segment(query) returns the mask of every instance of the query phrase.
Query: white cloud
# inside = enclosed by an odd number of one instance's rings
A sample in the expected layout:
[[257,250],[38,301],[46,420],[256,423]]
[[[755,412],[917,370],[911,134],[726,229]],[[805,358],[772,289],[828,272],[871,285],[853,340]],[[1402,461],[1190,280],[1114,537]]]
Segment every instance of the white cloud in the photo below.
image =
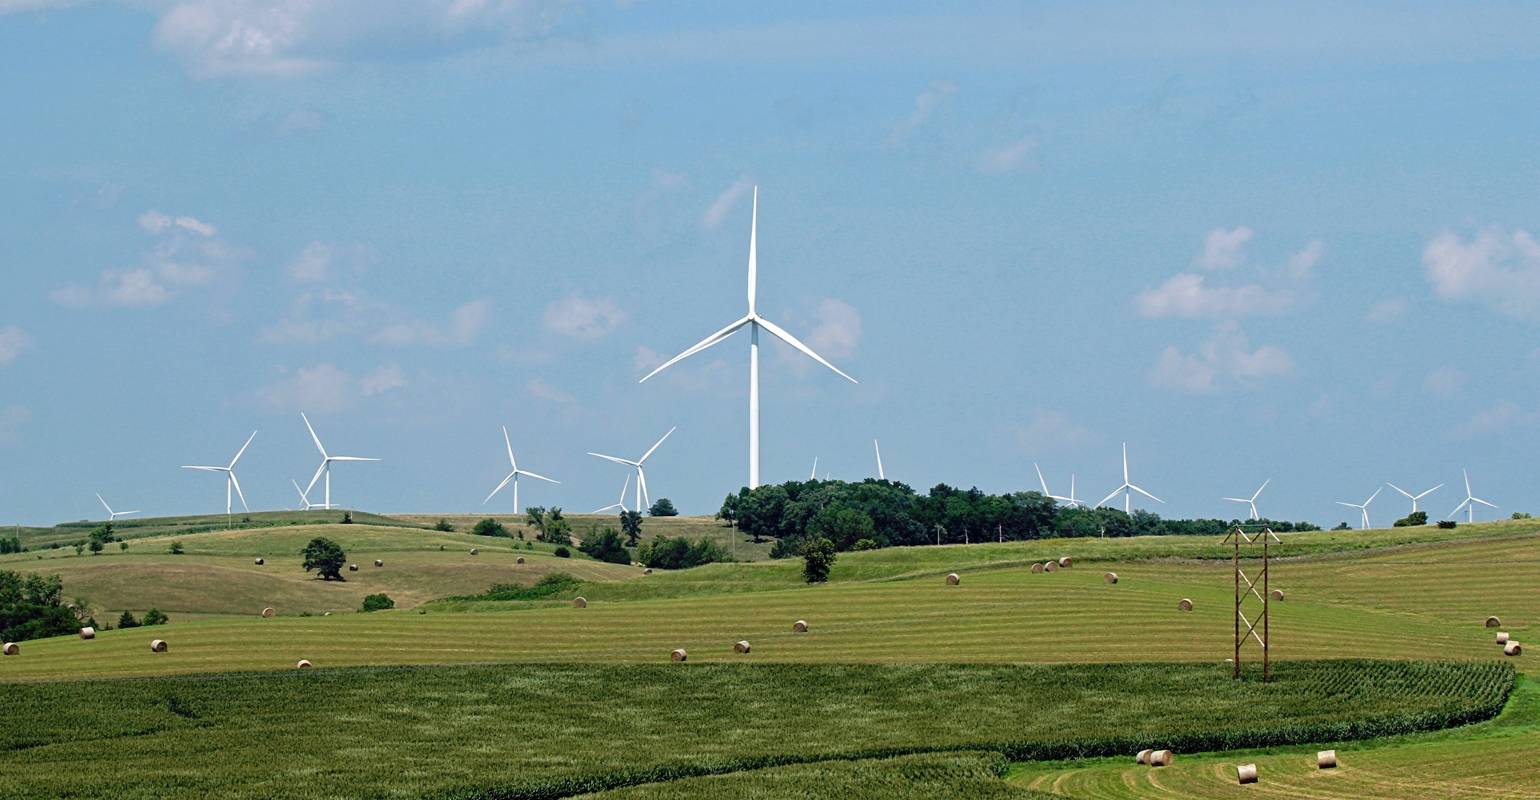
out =
[[0,367],[8,366],[25,351],[31,347],[33,343],[32,339],[17,326],[13,324],[0,329]]
[[19,429],[30,419],[30,413],[24,405],[12,404],[0,410],[0,444],[8,444],[14,442]]
[[981,154],[975,166],[981,172],[988,175],[1001,176],[1027,171],[1036,166],[1034,154],[1038,144],[1030,137],[1015,142],[988,149]]
[[353,378],[331,363],[322,363],[310,368],[298,368],[294,377],[271,385],[260,392],[270,404],[276,407],[297,409],[320,412],[335,410],[346,406],[357,391]]
[[1194,266],[1202,269],[1215,270],[1230,269],[1238,266],[1246,259],[1242,248],[1253,237],[1253,231],[1244,225],[1230,230],[1219,228],[1210,231],[1205,237],[1204,251],[1194,262]]
[[287,266],[286,270],[289,277],[293,280],[300,282],[312,282],[324,280],[327,276],[327,269],[331,260],[331,246],[317,242],[310,245],[294,260]]
[[1059,450],[1086,444],[1093,441],[1097,438],[1091,431],[1072,422],[1064,413],[1040,409],[1034,413],[1032,422],[1028,427],[1017,429],[1017,436],[1025,452],[1032,453]]
[[79,4],[79,0],[0,0],[0,14],[31,10],[40,10],[52,8],[63,8]]
[[456,344],[467,345],[473,343],[483,328],[487,318],[489,306],[488,301],[472,301],[458,308],[451,314],[450,327],[450,337]]
[[381,366],[363,378],[360,383],[361,393],[366,397],[386,391],[393,388],[402,388],[408,385],[399,366],[392,365],[388,367]]
[[277,132],[281,135],[287,135],[303,131],[320,129],[324,123],[323,117],[317,112],[303,108],[296,108],[287,115],[277,126]]
[[160,234],[167,230],[173,223],[173,219],[152,209],[143,214],[138,220],[138,224],[147,231],[153,234]]
[[1450,430],[1451,438],[1469,438],[1506,432],[1516,426],[1528,423],[1532,415],[1528,415],[1514,402],[1504,399],[1498,399],[1490,408],[1478,410],[1469,421]]
[[626,319],[626,315],[608,299],[594,301],[573,295],[548,306],[544,319],[545,328],[551,332],[582,339],[595,339],[605,335]]
[[638,372],[649,373],[666,362],[667,358],[646,346],[639,346],[634,357],[634,370]]
[[814,313],[818,322],[805,341],[813,350],[828,359],[842,358],[853,355],[862,337],[862,322],[859,310],[837,299],[824,299]]
[[417,320],[386,326],[370,337],[370,341],[397,346],[416,345],[452,345],[467,346],[474,343],[486,321],[488,306],[487,301],[471,301],[452,312],[447,326],[443,327],[435,324]]
[[529,381],[528,388],[532,395],[539,398],[562,404],[576,404],[576,398],[561,391],[543,378],[536,378]]
[[213,237],[217,232],[216,228],[211,224],[205,223],[189,216],[180,216],[175,219],[175,224],[180,227],[196,232],[206,237]]
[[1424,389],[1429,392],[1440,397],[1448,398],[1457,392],[1466,383],[1468,376],[1462,371],[1453,365],[1445,365],[1430,372],[1424,379]]
[[1185,354],[1175,347],[1166,347],[1150,375],[1151,384],[1189,392],[1202,393],[1218,391],[1229,378],[1244,383],[1288,373],[1294,368],[1294,361],[1284,350],[1271,346],[1263,346],[1251,351],[1248,338],[1234,321],[1219,325],[1215,337],[1201,345],[1197,353]]
[[1408,309],[1406,301],[1400,298],[1392,298],[1377,303],[1370,311],[1366,318],[1367,322],[1374,324],[1381,324],[1393,321],[1404,316]]
[[1540,306],[1540,245],[1527,231],[1519,229],[1509,234],[1496,225],[1480,230],[1468,244],[1453,232],[1445,232],[1434,238],[1423,251],[1423,262],[1428,278],[1434,285],[1436,294],[1446,301],[1480,303],[1508,316],[1531,317]]
[[702,214],[699,220],[700,227],[704,230],[713,230],[719,226],[742,194],[750,189],[752,185],[747,175],[741,175],[736,181],[718,196]]
[[156,283],[150,269],[140,269],[125,272],[107,272],[103,274],[103,283],[101,295],[105,302],[114,305],[139,308],[163,305],[171,296],[164,286]]
[[176,55],[195,75],[245,74],[293,77],[354,61],[443,54],[497,44],[545,37],[560,20],[566,0],[268,0],[182,0],[167,5],[153,33],[157,46]]
[[888,140],[890,145],[896,146],[901,144],[917,129],[924,124],[949,96],[956,93],[958,89],[957,84],[951,80],[936,80],[931,83],[930,88],[918,95],[914,101],[915,109],[908,117],[894,125]]

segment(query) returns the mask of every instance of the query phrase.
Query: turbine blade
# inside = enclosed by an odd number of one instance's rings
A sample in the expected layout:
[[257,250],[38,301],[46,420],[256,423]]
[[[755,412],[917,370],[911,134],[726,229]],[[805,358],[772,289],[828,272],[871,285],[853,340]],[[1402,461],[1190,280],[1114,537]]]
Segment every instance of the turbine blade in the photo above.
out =
[[1126,485],[1120,487],[1094,506],[1098,508],[1105,503],[1115,497],[1118,493],[1123,492],[1126,487]]
[[304,492],[306,496],[320,478],[327,465],[328,461],[323,459],[323,461],[311,481],[307,486]]
[[1497,508],[1497,505],[1488,502],[1480,499],[1472,497],[1471,500],[1477,503],[1483,504],[1493,508]]
[[1122,444],[1123,458],[1123,468],[1125,479],[1125,485],[1128,485],[1129,481],[1129,475],[1126,448],[1126,442]]
[[638,465],[638,479],[644,506],[651,508],[651,504],[644,473],[640,465]]
[[1342,505],[1357,508],[1361,507],[1354,504],[1339,501],[1335,501],[1339,504]]
[[110,507],[106,504],[104,500],[99,493],[95,493],[101,503],[109,511],[109,515],[112,515],[114,513]]
[[511,443],[505,425],[502,427],[505,437],[505,443],[510,460],[510,466],[517,472],[517,467],[511,447]]
[[1464,476],[1465,483],[1467,490],[1467,494],[1469,497],[1472,493],[1470,487],[1468,476],[1468,471],[1462,468],[1462,473]]
[[1417,500],[1422,495],[1414,496],[1402,489],[1391,483],[1386,484],[1398,492],[1411,499]]
[[336,457],[329,457],[328,461],[379,461],[382,459],[376,458],[353,457],[341,456]]
[[1253,496],[1251,499],[1253,501],[1259,497],[1262,492],[1270,482],[1270,478],[1264,481],[1264,483]]
[[550,482],[558,484],[561,482],[534,473],[522,470],[516,470],[515,474],[522,475]]
[[518,473],[517,471],[510,473],[493,491],[483,502],[484,505],[513,479]]
[[638,466],[637,462],[635,462],[611,456],[590,452],[587,454],[625,465],[632,466]]
[[229,468],[232,469],[241,456],[249,446],[250,443],[257,433],[255,430],[251,436],[232,461]]
[[1442,487],[1445,484],[1440,484],[1432,488],[1417,496],[1412,499],[1419,499],[1426,496],[1436,490]]
[[1463,501],[1453,510],[1445,517],[1447,518],[1451,517],[1458,513],[1458,511],[1462,509],[1468,505],[1470,501],[1470,498]]
[[744,325],[749,323],[753,318],[751,314],[735,322],[708,337],[655,369],[638,382],[643,382],[675,363],[722,341]]
[[1227,497],[1222,499],[1229,501],[1239,502],[1244,503],[1250,503],[1252,500],[1237,498],[1233,498]]
[[758,323],[763,326],[771,333],[817,361],[853,383],[858,383],[855,379],[844,373],[817,354],[790,334],[767,320],[763,318],[757,318]]
[[755,185],[753,195],[753,210],[751,218],[751,237],[748,267],[748,283],[747,296],[750,316],[755,313],[757,285],[757,187]]
[[1158,502],[1164,503],[1165,502],[1144,490],[1136,486],[1131,485],[1128,487]]
[[227,471],[229,468],[208,466],[184,466],[181,468],[186,468],[199,470],[220,472],[218,471]]
[[1381,487],[1376,489],[1375,493],[1362,505],[1366,508],[1373,500],[1382,491],[1383,487]]
[[302,499],[302,504],[308,504],[308,499],[305,493],[298,488],[297,481],[291,478],[291,483],[300,495]]
[[619,504],[624,510],[624,501],[626,493],[629,488],[629,474],[627,474],[625,480],[619,500]]
[[238,481],[238,480],[231,469],[228,473],[230,479],[236,491],[242,502],[244,511],[249,512],[249,508],[246,503]]
[[885,474],[880,456],[880,445],[877,440],[874,439],[874,447],[876,455],[877,464],[879,469],[879,480],[885,480]]
[[677,426],[675,426],[650,449],[636,463],[638,467],[664,442],[677,428]]
[[308,421],[308,416],[307,418],[302,411],[302,418],[305,422],[310,433],[318,449],[323,456],[323,459],[328,457],[325,451],[311,425]]
[[1043,490],[1043,494],[1052,498],[1053,496],[1050,494],[1040,469],[1035,461],[1034,463],[1034,467],[1039,477],[1041,486]]

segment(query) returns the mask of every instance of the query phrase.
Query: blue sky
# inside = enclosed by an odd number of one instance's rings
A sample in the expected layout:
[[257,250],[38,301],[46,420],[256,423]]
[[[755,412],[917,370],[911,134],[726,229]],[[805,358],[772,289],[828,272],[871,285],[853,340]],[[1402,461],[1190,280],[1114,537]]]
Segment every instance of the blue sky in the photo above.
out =
[[[674,425],[680,429],[648,462],[648,487],[689,513],[709,513],[747,478],[747,336],[744,332],[638,386],[649,369],[743,314],[751,186],[760,187],[759,309],[861,382],[856,386],[779,345],[763,349],[763,476],[769,482],[820,474],[856,480],[876,473],[871,441],[881,439],[886,474],[924,490],[940,481],[994,492],[1036,488],[1035,460],[1060,494],[1074,473],[1079,496],[1097,500],[1121,482],[1119,444],[1127,441],[1135,482],[1163,499],[1162,516],[1231,516],[1265,478],[1264,515],[1334,524],[1387,481],[1417,492],[1445,482],[1423,505],[1440,515],[1464,498],[1460,469],[1501,512],[1536,510],[1540,290],[1536,131],[1540,116],[1540,12],[1521,3],[1390,4],[836,4],[417,0],[0,0],[0,522],[38,524],[100,516],[95,491],[117,506],[168,515],[221,511],[219,477],[177,467],[227,463],[253,429],[261,431],[236,470],[253,510],[292,507],[319,460],[299,415],[307,412],[331,452],[385,459],[335,469],[334,502],[382,512],[475,512],[507,470],[499,428],[507,424],[522,466],[563,483],[523,482],[521,501],[585,511],[614,502],[626,471],[585,451],[635,458]],[[1370,511],[1384,525],[1411,507],[1387,488]]]

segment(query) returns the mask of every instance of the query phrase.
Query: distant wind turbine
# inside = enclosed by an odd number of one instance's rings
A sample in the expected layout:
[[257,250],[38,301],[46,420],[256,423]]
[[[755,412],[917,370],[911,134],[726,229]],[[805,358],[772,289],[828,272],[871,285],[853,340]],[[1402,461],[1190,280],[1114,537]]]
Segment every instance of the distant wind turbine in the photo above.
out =
[[626,492],[629,487],[629,475],[627,475],[617,504],[613,504],[597,510],[591,513],[598,514],[603,513],[612,509],[618,508],[623,513],[628,510],[624,504],[624,500]]
[[1068,497],[1053,495],[1048,488],[1038,465],[1034,461],[1034,467],[1037,471],[1043,491],[1044,495],[1052,499],[1063,502],[1072,507],[1083,507],[1083,503],[1075,498],[1075,479],[1072,473],[1072,486],[1071,491]]
[[880,455],[880,446],[874,438],[874,446],[876,454],[876,458],[879,474],[879,480],[886,480],[882,462]]
[[1468,523],[1473,522],[1473,515],[1474,503],[1480,503],[1496,509],[1496,505],[1474,497],[1471,491],[1468,472],[1462,469],[1467,490],[1467,498],[1448,515],[1447,514],[1446,519],[1455,516],[1461,508],[1466,508],[1468,515]]
[[304,493],[307,495],[324,473],[325,477],[325,496],[324,503],[315,505],[330,510],[332,506],[330,499],[330,464],[335,461],[379,461],[379,458],[371,458],[340,456],[329,456],[320,442],[307,417],[302,412],[302,417],[318,449],[323,457],[323,461]]
[[606,455],[591,452],[587,454],[618,463],[636,467],[638,481],[636,489],[636,507],[638,511],[650,505],[650,498],[647,492],[645,477],[642,465],[646,460],[678,427],[673,428],[638,460],[632,461]]
[[810,476],[810,481],[816,481],[816,469],[819,457],[815,456],[815,460],[812,468],[812,472]]
[[228,518],[232,516],[231,493],[232,485],[236,494],[242,501],[244,510],[250,512],[233,471],[234,466],[256,435],[258,431],[254,431],[232,461],[228,467],[206,466],[182,466],[186,468],[214,472],[224,472],[227,476],[227,526],[229,522]]
[[115,512],[106,503],[98,492],[96,495],[100,501],[109,512],[109,521],[115,521],[117,516],[139,513],[139,510]]
[[1270,479],[1266,479],[1263,484],[1250,499],[1234,498],[1227,497],[1222,499],[1236,502],[1245,503],[1250,506],[1250,515],[1249,519],[1260,519],[1255,502],[1270,481]]
[[1362,515],[1361,522],[1361,530],[1370,528],[1370,519],[1367,510],[1368,506],[1382,490],[1382,487],[1376,489],[1375,493],[1363,504],[1354,504],[1338,501],[1338,504],[1359,509]]
[[306,493],[298,487],[297,482],[291,478],[291,482],[301,498],[301,509],[299,510],[306,511],[311,510],[312,505],[308,500]]
[[505,443],[510,460],[512,471],[492,492],[484,501],[483,506],[499,491],[511,481],[513,485],[514,514],[521,514],[518,498],[518,477],[522,475],[559,484],[560,482],[534,473],[518,469],[507,431],[504,425]]
[[1398,492],[1412,500],[1412,513],[1418,512],[1418,501],[1422,498],[1442,487],[1445,484],[1440,484],[1418,495],[1413,495],[1406,491],[1392,484],[1387,484]]
[[1125,513],[1131,513],[1130,508],[1131,492],[1136,491],[1160,503],[1165,503],[1146,491],[1130,483],[1126,447],[1126,443],[1123,443],[1123,465],[1124,483],[1095,506],[1098,508],[1122,492],[1125,498]]
[[757,187],[755,187],[751,227],[751,235],[748,274],[748,314],[744,317],[710,336],[661,365],[643,378],[643,382],[680,360],[721,342],[746,325],[750,327],[750,385],[749,408],[750,423],[749,488],[758,488],[760,480],[760,416],[759,369],[759,332],[761,327],[783,341],[854,383],[854,379],[842,372],[787,332],[757,314],[756,305],[757,263]]

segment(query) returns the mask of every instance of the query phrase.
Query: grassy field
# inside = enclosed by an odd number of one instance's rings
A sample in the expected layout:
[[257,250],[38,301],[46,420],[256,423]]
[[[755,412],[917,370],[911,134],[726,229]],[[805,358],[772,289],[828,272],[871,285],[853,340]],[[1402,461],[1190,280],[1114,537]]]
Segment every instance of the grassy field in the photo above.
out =
[[1219,742],[1288,744],[1356,732],[1408,732],[1496,715],[1513,682],[1508,664],[1435,665],[1379,662],[1294,662],[1280,668],[1273,683],[1231,681],[1225,669],[1210,665],[799,665],[773,664],[543,665],[381,670],[335,670],[143,681],[0,684],[0,706],[29,724],[0,728],[0,779],[10,797],[559,797],[592,790],[777,766],[944,751],[991,750],[1009,756],[1123,752],[1143,746]]

